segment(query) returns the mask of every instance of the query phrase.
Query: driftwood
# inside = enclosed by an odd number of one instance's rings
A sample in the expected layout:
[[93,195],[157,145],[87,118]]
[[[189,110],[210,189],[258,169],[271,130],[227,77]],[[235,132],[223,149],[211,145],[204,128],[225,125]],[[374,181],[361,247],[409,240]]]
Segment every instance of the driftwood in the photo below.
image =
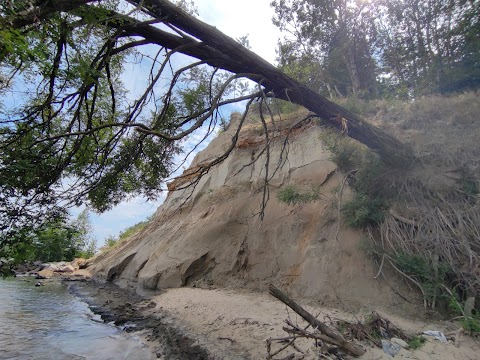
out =
[[287,295],[271,284],[269,288],[270,294],[288,306],[322,334],[317,334],[317,339],[340,347],[350,354],[357,357],[362,355],[365,353],[365,349],[359,345],[348,341],[338,332],[316,318],[308,312]]

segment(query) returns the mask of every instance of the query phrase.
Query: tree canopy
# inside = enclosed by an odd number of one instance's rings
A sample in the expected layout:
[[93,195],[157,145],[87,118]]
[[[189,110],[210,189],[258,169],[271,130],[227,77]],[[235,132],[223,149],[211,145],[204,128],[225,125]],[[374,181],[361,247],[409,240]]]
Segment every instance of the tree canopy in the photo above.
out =
[[[181,0],[177,5],[165,0],[11,0],[0,3],[0,173],[0,229],[3,243],[7,243],[19,228],[40,226],[47,219],[61,218],[67,207],[84,203],[98,211],[104,211],[130,196],[142,195],[151,198],[158,196],[164,182],[175,169],[175,156],[181,151],[182,141],[194,135],[201,143],[222,121],[220,107],[246,100],[246,111],[254,101],[263,102],[273,97],[302,105],[333,127],[342,128],[348,123],[348,135],[377,151],[387,163],[409,161],[413,155],[402,143],[293,79],[232,39],[194,17],[192,4]],[[234,148],[245,117],[245,113],[228,149],[222,155],[198,169],[196,175],[200,176],[225,159]],[[256,86],[246,86],[242,80],[252,80]],[[132,82],[132,68],[138,69]]]
[[89,217],[89,213],[85,208],[75,219],[57,218],[51,218],[47,219],[40,225],[34,229],[27,227],[23,227],[11,235],[11,240],[0,248],[0,275],[9,275],[11,266],[21,262],[26,262],[40,261],[47,262],[70,261],[77,257],[86,258],[92,257],[96,251],[96,240],[92,235],[92,228]]
[[480,84],[480,5],[479,1],[453,0],[378,0],[374,1],[354,0],[313,0],[309,1],[275,0],[271,2],[275,10],[274,23],[284,31],[285,37],[279,42],[278,55],[279,65],[288,73],[306,83],[316,91],[332,95],[355,94],[362,97],[395,96],[415,96],[433,93],[444,93],[478,88]]

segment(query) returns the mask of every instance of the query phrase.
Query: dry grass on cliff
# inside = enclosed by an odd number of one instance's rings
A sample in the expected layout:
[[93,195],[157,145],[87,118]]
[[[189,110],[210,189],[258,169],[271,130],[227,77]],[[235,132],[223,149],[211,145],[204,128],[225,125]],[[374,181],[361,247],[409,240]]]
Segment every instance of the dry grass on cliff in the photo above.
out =
[[[480,168],[480,133],[479,129],[480,97],[478,93],[465,93],[449,96],[429,96],[409,101],[387,100],[364,101],[350,98],[338,100],[342,105],[396,136],[414,149],[416,160],[408,169],[388,169],[380,166],[373,156],[366,156],[363,147],[356,146],[344,136],[338,137],[326,145],[333,152],[332,159],[345,174],[349,174],[349,185],[356,193],[350,201],[345,202],[343,216],[345,221],[357,227],[370,228],[374,223],[379,225],[369,233],[378,235],[371,237],[370,251],[379,266],[379,276],[387,265],[392,267],[423,294],[426,307],[437,308],[439,304],[446,308],[449,302],[464,303],[470,297],[480,295],[480,204],[479,196]],[[286,129],[309,113],[303,108],[266,122],[269,129]],[[261,137],[265,128],[254,110],[241,135],[246,138]]]
[[[376,125],[385,129],[412,147],[416,154],[416,159],[410,168],[393,171],[384,168],[376,178],[367,177],[367,184],[358,176],[376,169],[367,168],[357,160],[353,163],[351,186],[364,197],[354,197],[354,215],[363,214],[374,211],[367,207],[375,200],[382,208],[383,218],[377,227],[365,226],[370,229],[370,244],[367,249],[379,266],[377,278],[388,265],[399,273],[413,286],[423,294],[426,307],[447,309],[448,305],[467,321],[473,320],[471,300],[480,296],[480,133],[479,129],[480,97],[476,92],[451,96],[430,96],[407,102],[381,100],[368,102],[354,99],[341,99],[343,105],[363,116]],[[359,199],[366,199],[371,202],[358,203]]]

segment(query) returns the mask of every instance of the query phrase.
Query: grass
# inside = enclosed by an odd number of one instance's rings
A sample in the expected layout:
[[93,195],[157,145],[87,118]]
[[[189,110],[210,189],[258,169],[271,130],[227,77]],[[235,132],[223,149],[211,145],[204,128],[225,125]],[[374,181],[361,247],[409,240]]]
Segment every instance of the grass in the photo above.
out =
[[421,347],[425,344],[426,340],[424,337],[420,336],[414,336],[408,343],[410,349],[415,350],[419,349]]
[[292,186],[288,186],[278,191],[277,196],[278,200],[287,204],[290,205],[304,204],[313,201],[317,200],[319,197],[319,192],[315,190],[309,191],[311,192],[306,192],[302,193],[298,191]]

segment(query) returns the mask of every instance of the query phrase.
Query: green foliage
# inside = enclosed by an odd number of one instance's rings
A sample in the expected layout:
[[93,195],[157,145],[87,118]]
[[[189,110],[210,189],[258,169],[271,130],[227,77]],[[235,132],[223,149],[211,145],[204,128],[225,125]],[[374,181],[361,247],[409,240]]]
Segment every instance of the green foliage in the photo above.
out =
[[347,174],[348,184],[355,191],[352,199],[344,203],[341,210],[345,223],[349,226],[356,228],[361,228],[368,225],[378,225],[383,221],[385,212],[388,207],[389,200],[388,198],[389,194],[388,190],[384,189],[385,181],[383,177],[384,169],[384,165],[376,155],[361,147],[350,139],[344,136],[339,135],[331,131],[326,131],[322,136],[322,141],[327,149],[331,152],[330,160],[334,162],[343,173]]
[[423,346],[425,344],[426,340],[424,337],[420,336],[414,336],[408,343],[410,349],[416,350]]
[[45,226],[34,234],[32,246],[34,250],[33,254],[34,258],[25,260],[38,260],[46,262],[70,261],[80,254],[83,243],[81,232],[82,230],[64,222],[60,221]]
[[26,39],[19,30],[11,29],[0,29],[0,61],[3,61],[5,58],[14,54],[19,57],[19,60],[23,61],[31,59],[34,59],[37,54],[29,49],[29,45]]
[[277,60],[282,67],[295,78],[307,84],[316,91],[322,93],[328,92],[333,98],[337,91],[345,95],[362,91],[366,93],[375,92],[375,64],[369,46],[371,42],[369,34],[373,28],[373,21],[365,21],[365,15],[369,13],[369,7],[362,3],[362,15],[351,6],[346,6],[340,2],[330,2],[319,0],[304,2],[289,0],[283,1],[272,1],[272,6],[275,11],[273,22],[282,30],[289,34],[279,43]]
[[[463,316],[460,320],[462,326],[465,330],[471,334],[480,334],[480,315],[476,314],[470,317],[468,316]],[[449,307],[458,315],[461,316],[463,315],[463,308],[459,301],[454,295],[450,295]]]
[[[394,0],[390,1],[372,1],[354,0],[349,2],[317,0],[306,1],[286,0],[274,0],[271,4],[275,12],[273,22],[286,35],[278,44],[277,61],[284,70],[295,78],[313,87],[315,91],[335,97],[340,93],[344,96],[354,94],[356,98],[392,97],[406,99],[415,96],[439,92],[448,93],[480,87],[480,20],[478,16],[480,9],[480,2],[454,0],[449,2],[413,1]],[[359,103],[351,105],[356,110]]]
[[75,256],[78,257],[86,259],[93,257],[96,253],[98,249],[97,246],[97,240],[93,238],[92,238],[84,245],[82,250]]
[[[0,231],[3,236],[14,239],[11,234],[21,228],[55,219],[70,207],[84,203],[98,211],[105,211],[129,196],[157,197],[179,148],[176,144],[163,138],[143,134],[121,125],[127,123],[140,123],[166,134],[173,134],[173,120],[182,110],[184,115],[190,110],[198,110],[197,96],[204,88],[183,97],[180,92],[175,92],[164,108],[147,106],[148,100],[136,99],[137,94],[129,97],[121,79],[127,57],[132,61],[133,47],[124,46],[133,39],[120,35],[117,27],[106,25],[112,20],[117,26],[120,18],[111,11],[123,11],[117,0],[105,0],[90,6],[77,6],[73,12],[48,12],[52,4],[46,2],[32,24],[14,26],[17,19],[37,5],[29,1],[11,1],[0,3],[0,105],[0,192],[6,196],[0,196]],[[191,9],[191,2],[182,2],[182,6]],[[178,106],[184,100],[184,106]]]
[[336,132],[327,130],[321,135],[321,139],[325,147],[331,154],[329,159],[337,165],[341,172],[348,173],[355,169],[355,168],[360,161],[359,153],[361,151],[359,147],[348,138],[343,136],[339,136]]
[[127,228],[120,232],[120,234],[116,237],[112,235],[108,236],[104,241],[105,244],[102,250],[106,251],[117,246],[132,236],[138,233],[145,228],[146,225],[150,222],[154,215],[152,215],[144,221],[139,222]]
[[436,265],[430,260],[423,256],[423,254],[409,254],[400,252],[393,256],[393,258],[401,271],[415,279],[422,287],[425,292],[426,299],[431,305],[434,300],[440,298],[447,298],[447,294],[443,286],[450,269],[445,263],[439,263]]
[[468,332],[471,334],[480,334],[480,316],[475,316],[477,317],[470,317],[464,318],[460,320],[463,328]]
[[46,262],[70,261],[77,257],[90,258],[96,253],[96,240],[92,238],[91,233],[92,230],[87,210],[85,210],[74,220],[69,220],[64,216],[53,219],[49,219],[37,227],[24,227],[11,234],[8,239],[2,238],[0,242],[0,258],[9,259],[8,263],[4,266],[0,266],[0,272],[4,272],[5,269],[23,262],[32,262],[38,260]]
[[119,240],[121,241],[128,238],[144,229],[146,225],[150,222],[154,215],[151,215],[147,220],[141,221],[131,226],[120,232],[119,236]]
[[355,193],[352,199],[344,204],[342,208],[343,219],[348,226],[355,228],[361,228],[368,225],[378,225],[383,221],[386,204],[384,199],[380,198],[373,198],[361,193]]
[[310,192],[306,192],[302,193],[297,191],[293,186],[288,186],[278,191],[277,196],[278,200],[287,204],[290,205],[304,204],[318,199],[319,195],[318,191],[313,190]]
[[109,235],[104,241],[106,247],[110,248],[116,246],[117,242],[118,244],[119,239],[112,235]]

